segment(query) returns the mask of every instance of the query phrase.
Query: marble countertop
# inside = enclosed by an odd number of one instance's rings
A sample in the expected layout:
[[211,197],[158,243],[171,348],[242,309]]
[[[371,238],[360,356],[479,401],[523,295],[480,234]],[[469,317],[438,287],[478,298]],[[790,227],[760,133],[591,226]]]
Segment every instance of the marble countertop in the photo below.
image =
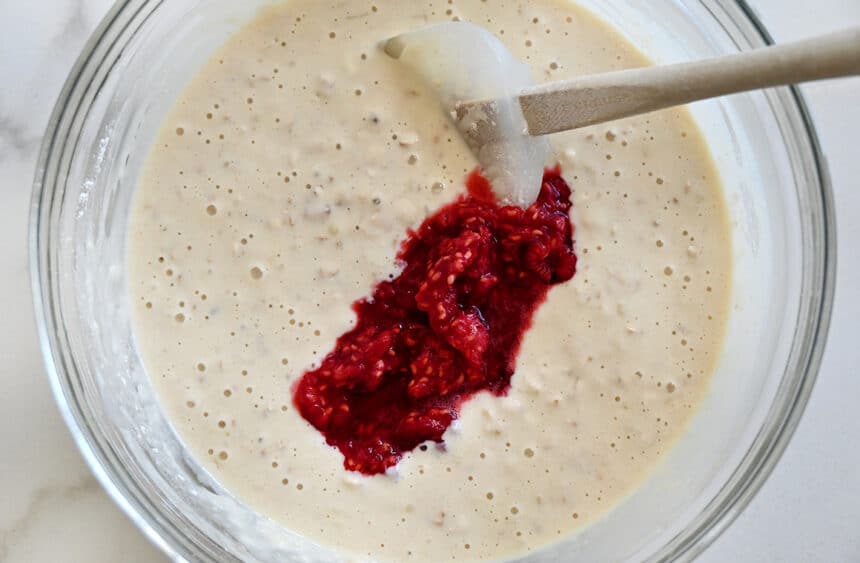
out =
[[[0,36],[0,200],[0,258],[4,272],[0,279],[0,546],[0,562],[151,562],[165,559],[105,495],[80,457],[55,407],[42,366],[31,305],[26,252],[27,223],[32,176],[41,137],[58,92],[78,52],[110,4],[110,0],[66,0],[19,2],[1,1]],[[770,479],[736,523],[701,557],[699,561],[860,561],[860,417],[856,416],[860,385],[860,348],[857,344],[857,320],[860,316],[860,267],[854,242],[860,240],[860,160],[856,143],[860,129],[860,78],[803,86],[830,165],[836,198],[839,250],[836,305],[827,349],[818,383],[798,431]],[[860,24],[860,0],[749,0],[779,42]]]

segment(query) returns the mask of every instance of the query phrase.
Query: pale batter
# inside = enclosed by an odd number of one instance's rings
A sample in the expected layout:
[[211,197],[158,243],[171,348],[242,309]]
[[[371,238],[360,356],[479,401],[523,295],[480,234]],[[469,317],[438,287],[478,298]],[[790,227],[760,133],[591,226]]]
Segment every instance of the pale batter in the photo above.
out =
[[349,304],[369,294],[377,281],[397,272],[394,255],[408,228],[457,195],[475,161],[430,94],[377,48],[380,40],[424,25],[456,19],[478,23],[498,35],[518,58],[531,64],[537,82],[648,64],[642,54],[594,16],[562,0],[441,2],[292,0],[264,12],[220,50],[186,89],[167,119],[145,168],[132,215],[128,265],[138,347],[165,409],[183,440],[221,483],[250,506],[295,531],[354,556],[403,561],[493,558],[520,554],[564,537],[608,511],[641,483],[681,433],[704,393],[720,352],[729,295],[732,258],[722,191],[708,151],[686,109],[676,109],[551,137],[555,154],[573,191],[578,272],[571,282],[552,288],[524,341],[509,394],[501,398],[483,394],[465,404],[459,420],[446,432],[444,450],[433,446],[407,454],[393,473],[368,477],[342,469],[343,456],[292,408],[292,384],[327,353],[355,319]]

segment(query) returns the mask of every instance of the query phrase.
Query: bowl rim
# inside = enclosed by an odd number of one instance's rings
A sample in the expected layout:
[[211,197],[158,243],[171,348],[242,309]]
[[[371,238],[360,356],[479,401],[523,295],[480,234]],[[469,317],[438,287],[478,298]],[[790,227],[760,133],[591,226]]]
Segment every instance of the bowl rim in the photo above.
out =
[[[152,0],[120,0],[115,2],[89,37],[63,85],[47,124],[36,165],[29,215],[29,275],[40,347],[52,394],[73,440],[93,474],[108,495],[142,533],[171,560],[186,561],[187,546],[135,498],[130,497],[122,480],[110,470],[99,442],[92,429],[85,422],[76,401],[71,400],[65,383],[66,367],[58,337],[61,327],[52,308],[53,275],[47,254],[48,227],[52,185],[48,178],[59,137],[67,133],[72,119],[66,115],[70,102],[82,83],[82,74],[107,40],[114,41],[109,32],[117,25],[126,25]],[[788,86],[789,102],[798,113],[805,141],[809,143],[818,189],[810,188],[810,195],[820,199],[822,239],[821,259],[823,267],[814,274],[818,292],[812,304],[806,339],[811,344],[798,367],[798,375],[787,407],[775,415],[772,403],[755,440],[729,478],[705,507],[676,535],[649,557],[649,561],[692,560],[716,540],[746,508],[767,479],[784,452],[805,410],[820,368],[833,309],[836,267],[836,235],[835,210],[830,175],[809,110],[802,94],[796,86]],[[765,45],[773,45],[773,39],[747,0],[717,0],[733,4]],[[792,342],[798,343],[796,331]]]

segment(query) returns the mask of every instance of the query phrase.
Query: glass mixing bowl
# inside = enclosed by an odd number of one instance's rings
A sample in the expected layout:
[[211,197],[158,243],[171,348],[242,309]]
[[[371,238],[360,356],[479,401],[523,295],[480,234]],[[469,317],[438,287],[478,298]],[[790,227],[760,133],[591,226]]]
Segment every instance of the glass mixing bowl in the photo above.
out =
[[[255,514],[213,480],[187,452],[161,412],[136,351],[127,309],[125,239],[129,206],[141,166],[160,122],[183,85],[207,57],[264,2],[130,0],[117,3],[100,25],[74,67],[51,117],[38,162],[30,227],[33,290],[43,352],[58,405],[82,453],[106,490],[150,539],[175,560],[292,560],[298,548],[305,560],[325,560],[333,554]],[[650,479],[601,520],[573,536],[528,556],[529,561],[587,560],[595,561],[692,559],[738,515],[772,470],[799,420],[818,370],[833,302],[835,239],[832,196],[824,164],[806,108],[796,89],[782,88],[694,104],[692,111],[708,139],[723,179],[731,214],[735,254],[733,309],[721,362],[708,398],[695,415],[689,430]],[[743,2],[732,0],[582,0],[585,5],[615,25],[659,64],[751,49],[771,43],[768,34]]]

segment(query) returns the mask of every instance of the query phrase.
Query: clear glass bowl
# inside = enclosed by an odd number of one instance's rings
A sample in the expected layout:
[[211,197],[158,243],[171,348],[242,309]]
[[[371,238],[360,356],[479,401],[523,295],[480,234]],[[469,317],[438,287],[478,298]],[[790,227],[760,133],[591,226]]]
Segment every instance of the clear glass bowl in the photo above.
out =
[[[331,554],[253,513],[215,482],[183,448],[158,406],[135,349],[127,308],[125,238],[129,206],[138,173],[161,119],[194,70],[264,2],[131,0],[117,3],[93,35],[71,73],[49,123],[37,168],[30,228],[32,283],[42,347],[56,400],[83,455],[106,490],[145,534],[176,560],[292,560],[296,546],[304,546],[308,560],[326,560]],[[695,104],[691,109],[708,138],[723,177],[732,216],[736,260],[733,310],[721,365],[714,377],[712,393],[696,414],[688,432],[649,481],[598,522],[574,536],[529,556],[528,561],[689,560],[706,547],[743,509],[771,471],[796,426],[816,378],[831,313],[835,264],[835,232],[831,191],[823,159],[803,101],[796,89],[782,88]],[[771,43],[768,35],[746,4],[732,0],[586,0],[581,2],[612,22],[657,62],[670,62],[750,49]]]

